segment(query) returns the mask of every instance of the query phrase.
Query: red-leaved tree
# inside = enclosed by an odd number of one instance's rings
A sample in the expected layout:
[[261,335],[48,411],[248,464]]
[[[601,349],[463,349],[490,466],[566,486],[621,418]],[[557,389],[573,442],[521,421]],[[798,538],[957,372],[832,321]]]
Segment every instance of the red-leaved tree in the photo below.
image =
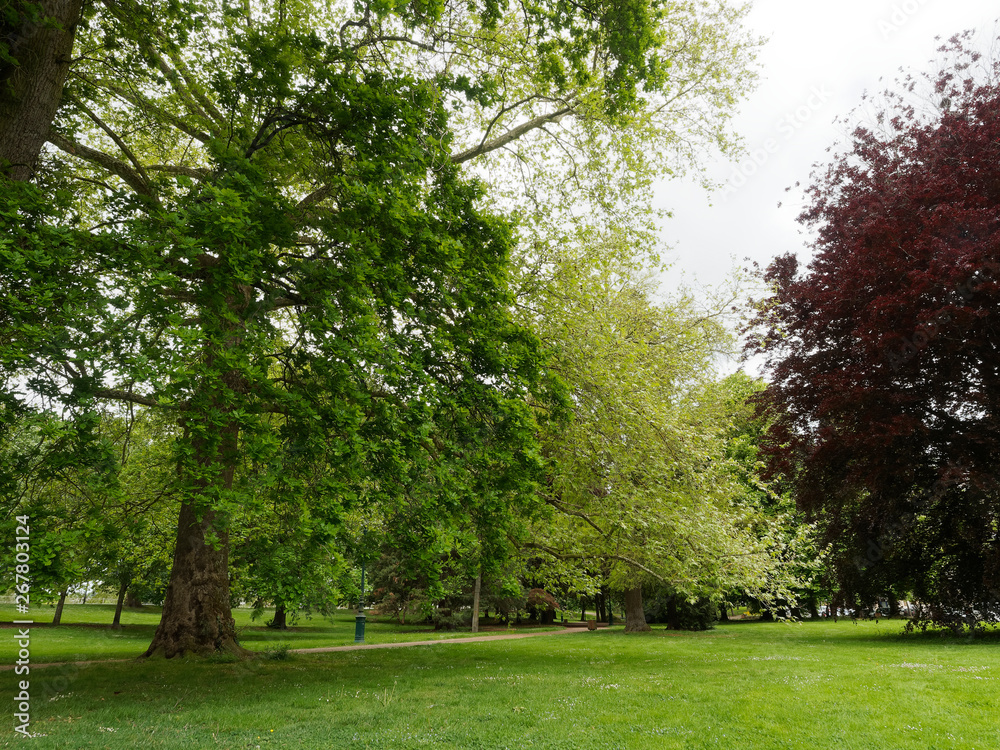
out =
[[765,449],[772,474],[784,476],[794,487],[800,506],[824,522],[838,584],[844,597],[865,604],[876,596],[912,594],[930,606],[924,619],[959,626],[989,620],[1000,596],[1000,245],[1000,63],[985,63],[970,47],[970,34],[953,37],[942,49],[951,61],[935,75],[904,79],[868,124],[855,128],[848,149],[814,177],[800,222],[816,231],[813,260],[802,270],[792,254],[777,258],[763,274],[773,293],[761,302],[750,330],[748,351],[764,354],[770,384],[762,401],[780,415],[768,434]]

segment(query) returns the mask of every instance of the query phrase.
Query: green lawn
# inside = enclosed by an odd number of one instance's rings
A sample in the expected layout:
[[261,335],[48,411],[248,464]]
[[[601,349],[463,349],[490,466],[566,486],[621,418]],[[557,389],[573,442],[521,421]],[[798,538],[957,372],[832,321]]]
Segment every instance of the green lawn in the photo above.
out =
[[[160,616],[159,607],[145,607],[141,610],[124,610],[121,619],[123,626],[121,630],[111,630],[109,625],[113,619],[115,606],[110,604],[66,604],[59,627],[33,627],[31,646],[31,660],[35,663],[97,659],[131,658],[143,653],[150,643]],[[263,625],[274,613],[268,610],[263,617],[251,621],[251,609],[235,609],[234,613],[242,645],[254,651],[272,651],[281,647],[298,648],[351,645],[355,642],[355,614],[351,611],[340,611],[331,619],[324,617],[301,618],[288,631],[273,631]],[[435,632],[432,627],[422,624],[401,626],[387,618],[369,616],[366,624],[365,643],[383,643],[468,637],[470,632]],[[12,604],[0,604],[0,622],[7,623],[27,617],[38,623],[51,623],[53,609],[48,607],[33,608],[28,615],[17,615]],[[12,638],[0,638],[0,664],[11,664],[18,647]]]
[[[424,647],[346,652],[247,662],[160,660],[38,669],[31,674],[32,730],[45,735],[32,741],[37,748],[490,748],[754,748],[920,749],[969,748],[992,750],[1000,746],[1000,643],[994,638],[977,640],[899,635],[899,622],[793,624],[738,623],[700,634],[654,633],[627,636],[618,629],[491,643],[448,642]],[[6,671],[3,681],[13,698],[15,675]],[[0,745],[20,740],[10,730]]]

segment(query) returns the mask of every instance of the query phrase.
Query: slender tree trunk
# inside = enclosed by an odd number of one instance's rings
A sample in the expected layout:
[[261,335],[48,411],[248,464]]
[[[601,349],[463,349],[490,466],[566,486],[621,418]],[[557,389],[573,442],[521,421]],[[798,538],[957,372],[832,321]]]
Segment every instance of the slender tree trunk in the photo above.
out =
[[276,606],[274,616],[268,627],[279,630],[287,630],[287,613],[284,604],[278,603]]
[[481,573],[476,576],[475,582],[472,611],[472,623],[471,632],[477,633],[479,629],[479,611],[481,587]]
[[652,630],[645,620],[643,608],[642,593],[641,587],[636,587],[625,591],[625,632],[640,632]]
[[581,597],[581,614],[580,621],[586,621],[586,612],[587,602],[586,597]]
[[55,625],[60,625],[63,609],[69,588],[64,588],[60,593],[60,597],[56,606],[52,624]]
[[724,603],[719,605],[720,614],[719,618],[721,622],[728,622],[729,620],[728,613],[728,609]]
[[0,62],[0,171],[15,180],[28,180],[32,176],[38,156],[45,142],[61,99],[63,85],[68,71],[76,25],[81,16],[82,0],[35,0],[41,17],[55,19],[55,26],[33,21],[26,11],[27,1],[17,0],[5,6],[8,15],[0,14],[0,37],[8,43],[10,55],[17,60],[17,65]]
[[120,629],[121,627],[120,623],[121,615],[125,600],[127,590],[129,583],[129,579],[124,579],[122,582],[118,593],[116,609],[113,620],[112,627],[114,629]]

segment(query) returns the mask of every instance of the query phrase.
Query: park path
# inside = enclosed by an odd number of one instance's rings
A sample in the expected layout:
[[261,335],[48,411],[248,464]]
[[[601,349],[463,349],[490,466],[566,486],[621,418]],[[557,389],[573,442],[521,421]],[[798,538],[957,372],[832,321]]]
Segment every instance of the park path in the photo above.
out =
[[[450,638],[430,640],[383,643],[369,643],[341,646],[289,649],[288,653],[299,654],[323,653],[372,649],[379,649],[463,643],[521,639],[534,637],[560,635],[576,632],[588,632],[585,628],[569,627],[562,630],[522,633]],[[137,659],[112,659],[43,663],[31,663],[29,668],[34,669],[65,666],[77,667],[108,663],[122,663],[136,660]],[[10,671],[16,668],[14,664],[0,665],[0,671]]]
[[431,645],[435,645],[447,643],[462,643],[520,639],[534,637],[560,635],[576,632],[589,632],[584,628],[571,627],[560,630],[527,633],[492,635],[403,642],[399,642],[375,644],[360,644],[331,647],[321,647],[297,649],[289,649],[289,653],[320,653],[344,651]]

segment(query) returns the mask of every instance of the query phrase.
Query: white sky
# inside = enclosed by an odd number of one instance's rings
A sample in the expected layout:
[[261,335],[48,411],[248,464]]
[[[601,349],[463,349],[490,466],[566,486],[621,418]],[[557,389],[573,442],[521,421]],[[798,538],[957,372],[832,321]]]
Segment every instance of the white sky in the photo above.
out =
[[755,0],[747,22],[755,32],[771,37],[759,55],[762,81],[734,121],[749,150],[757,152],[758,167],[749,157],[738,165],[720,160],[710,166],[710,177],[736,186],[710,195],[691,183],[677,181],[663,184],[658,191],[659,206],[674,211],[674,218],[664,224],[663,241],[673,249],[664,257],[674,264],[664,280],[664,293],[679,283],[716,286],[748,257],[765,266],[775,256],[793,250],[806,260],[806,241],[796,220],[801,204],[801,191],[784,191],[798,181],[808,185],[812,164],[825,161],[827,148],[842,140],[846,126],[832,122],[845,116],[860,103],[863,91],[879,92],[892,83],[900,68],[927,70],[941,40],[966,29],[977,29],[983,42],[994,37],[1000,5],[982,0]]

